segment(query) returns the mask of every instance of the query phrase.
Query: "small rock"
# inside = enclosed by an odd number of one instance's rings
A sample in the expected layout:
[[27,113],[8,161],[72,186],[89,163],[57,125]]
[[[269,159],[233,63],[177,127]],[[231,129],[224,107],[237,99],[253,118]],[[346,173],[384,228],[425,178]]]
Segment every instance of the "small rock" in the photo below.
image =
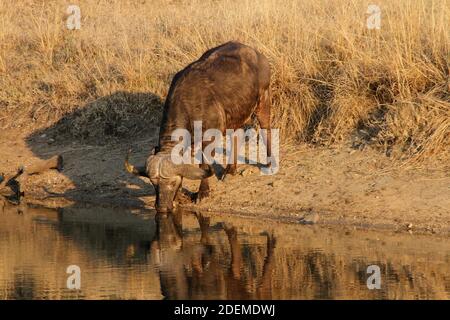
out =
[[306,225],[315,224],[318,222],[320,217],[318,213],[316,212],[311,212],[313,213],[309,213],[305,214],[301,219],[300,217],[299,223],[302,224]]
[[427,231],[433,234],[437,233],[436,232],[436,231],[433,227],[429,226],[428,226],[424,229]]
[[248,176],[254,173],[252,169],[250,168],[245,168],[247,169],[243,169],[240,173],[241,175],[245,177],[246,176]]

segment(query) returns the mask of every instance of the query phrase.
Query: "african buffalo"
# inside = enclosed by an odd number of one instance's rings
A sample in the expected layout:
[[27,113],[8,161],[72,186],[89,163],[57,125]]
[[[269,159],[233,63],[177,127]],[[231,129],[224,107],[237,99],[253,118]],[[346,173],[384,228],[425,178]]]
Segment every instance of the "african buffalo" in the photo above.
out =
[[[184,129],[193,134],[194,121],[202,121],[202,130],[216,129],[225,134],[227,129],[235,130],[241,128],[250,121],[254,114],[258,120],[261,128],[266,130],[267,134],[266,138],[267,156],[271,156],[270,116],[271,108],[270,79],[270,66],[266,57],[254,49],[250,47],[237,42],[229,42],[207,51],[197,60],[175,75],[173,79],[165,102],[159,136],[159,145],[154,150],[154,154],[150,155],[145,166],[136,167],[128,163],[128,155],[125,164],[127,170],[135,175],[148,177],[154,186],[156,193],[156,208],[161,211],[171,211],[176,194],[182,183],[182,178],[195,179],[201,179],[199,190],[195,198],[201,200],[209,195],[209,189],[208,178],[214,173],[211,165],[204,161],[200,164],[200,168],[192,164],[174,164],[171,158],[172,148],[178,143],[170,138],[175,129]],[[236,174],[236,141],[234,141],[234,163],[226,166],[225,173]],[[207,146],[209,142],[202,142],[202,149]]]
[[[200,299],[209,296],[235,300],[262,299],[272,299],[273,279],[275,259],[276,238],[273,233],[265,233],[260,235],[265,237],[265,246],[251,245],[241,240],[236,227],[229,223],[216,223],[211,226],[211,218],[203,215],[198,212],[190,212],[183,210],[179,210],[172,213],[159,213],[155,216],[156,228],[156,235],[150,245],[150,255],[152,264],[159,272],[161,291],[165,298],[173,300]],[[183,219],[192,214],[196,217],[201,235],[199,237],[183,229]]]

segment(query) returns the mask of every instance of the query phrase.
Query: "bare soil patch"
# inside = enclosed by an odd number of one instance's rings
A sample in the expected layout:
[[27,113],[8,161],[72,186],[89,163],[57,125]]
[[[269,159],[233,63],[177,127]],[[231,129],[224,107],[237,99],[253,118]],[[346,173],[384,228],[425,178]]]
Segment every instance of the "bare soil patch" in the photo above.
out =
[[[369,149],[359,151],[344,145],[333,148],[314,148],[304,145],[282,145],[280,152],[280,171],[274,176],[263,176],[255,166],[241,165],[236,176],[228,176],[224,182],[211,178],[212,193],[210,198],[198,204],[184,203],[184,206],[212,212],[230,213],[299,223],[304,216],[317,215],[319,224],[343,225],[373,229],[388,229],[411,233],[450,234],[450,162],[443,159],[412,166],[399,162],[395,162],[388,157]],[[50,171],[30,178],[24,186],[27,202],[54,207],[67,206],[77,202],[90,202],[98,204],[152,208],[154,201],[154,190],[149,181],[132,176],[124,171],[123,161],[129,146],[133,147],[133,162],[144,162],[155,142],[153,137],[140,140],[103,140],[101,146],[67,138],[57,141],[46,136],[35,136],[31,139],[15,129],[3,131],[0,139],[0,172],[9,173],[15,171],[19,165],[27,165],[60,154],[64,157],[64,169],[61,173]],[[185,180],[184,187],[193,192],[197,191],[198,183]]]

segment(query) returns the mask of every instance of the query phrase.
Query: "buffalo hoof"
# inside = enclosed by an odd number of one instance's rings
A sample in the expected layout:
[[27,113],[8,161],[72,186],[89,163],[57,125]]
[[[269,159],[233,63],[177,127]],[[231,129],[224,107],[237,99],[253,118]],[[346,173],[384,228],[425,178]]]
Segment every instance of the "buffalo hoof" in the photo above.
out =
[[198,212],[195,212],[195,215],[201,228],[202,229],[209,228],[210,224],[210,217],[204,215]]
[[237,231],[235,227],[229,224],[225,223],[223,224],[223,228],[227,236],[230,240],[233,239],[237,239]]
[[273,233],[271,233],[267,235],[267,248],[269,248],[269,250],[273,250],[275,248],[276,244],[276,239]]

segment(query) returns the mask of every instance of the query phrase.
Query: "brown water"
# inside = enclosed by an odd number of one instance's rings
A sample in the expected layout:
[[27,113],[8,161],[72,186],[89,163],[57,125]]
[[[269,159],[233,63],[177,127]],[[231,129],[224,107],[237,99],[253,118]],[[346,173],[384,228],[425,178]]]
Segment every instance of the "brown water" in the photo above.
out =
[[[215,214],[209,218],[197,213],[187,212],[166,216],[156,216],[154,212],[146,212],[121,209],[93,208],[66,208],[57,210],[40,208],[21,208],[9,206],[0,210],[0,299],[7,299],[270,299],[450,299],[450,242],[448,238],[374,232],[341,228],[337,230],[318,226],[304,226]],[[381,272],[381,289],[369,290],[367,286],[368,265],[379,265]],[[80,266],[80,289],[67,289],[67,270],[70,265]]]

